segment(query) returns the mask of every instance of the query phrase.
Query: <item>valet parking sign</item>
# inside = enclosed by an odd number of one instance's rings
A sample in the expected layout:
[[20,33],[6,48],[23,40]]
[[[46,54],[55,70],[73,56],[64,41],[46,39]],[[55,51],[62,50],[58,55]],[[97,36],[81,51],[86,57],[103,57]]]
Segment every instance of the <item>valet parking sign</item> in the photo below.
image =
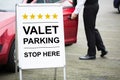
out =
[[26,69],[43,68],[61,67],[64,67],[65,65],[65,55],[64,38],[63,21],[63,13],[62,6],[59,4],[19,4],[18,3],[16,12],[17,18],[16,20],[17,24],[16,30],[17,34],[16,38],[17,44],[17,50],[19,63],[19,67],[22,69]]

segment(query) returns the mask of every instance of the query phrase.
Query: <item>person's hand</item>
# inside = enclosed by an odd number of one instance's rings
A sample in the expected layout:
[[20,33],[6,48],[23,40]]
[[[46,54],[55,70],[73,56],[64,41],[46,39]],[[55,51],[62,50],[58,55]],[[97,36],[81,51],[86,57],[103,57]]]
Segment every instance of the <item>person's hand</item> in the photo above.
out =
[[73,13],[72,12],[71,19],[75,19],[77,16],[77,14]]

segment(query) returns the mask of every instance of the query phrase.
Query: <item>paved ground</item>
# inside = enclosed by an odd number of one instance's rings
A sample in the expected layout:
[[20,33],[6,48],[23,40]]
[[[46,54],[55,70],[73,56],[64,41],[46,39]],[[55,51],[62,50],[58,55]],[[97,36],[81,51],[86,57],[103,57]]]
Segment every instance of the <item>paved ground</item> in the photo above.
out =
[[[100,8],[97,20],[97,27],[99,30],[106,46],[107,50],[109,51],[108,55],[104,58],[99,57],[100,53],[101,52],[97,52],[97,58],[96,60],[82,61],[78,59],[80,57],[78,56],[83,56],[86,54],[87,50],[86,41],[82,19],[82,12],[80,13],[81,15],[80,15],[78,35],[78,41],[77,43],[72,45],[73,46],[68,46],[65,48],[66,52],[66,64],[67,80],[120,80],[120,14],[118,14],[116,9],[113,8],[113,0],[99,0],[100,4]],[[27,70],[23,71],[23,80],[54,80],[54,75],[55,69],[37,69],[35,70]],[[0,80],[18,80],[19,78],[18,74],[13,74],[9,73],[2,71],[4,72],[0,72]],[[59,68],[58,70],[57,68],[56,80],[63,80],[63,68]]]

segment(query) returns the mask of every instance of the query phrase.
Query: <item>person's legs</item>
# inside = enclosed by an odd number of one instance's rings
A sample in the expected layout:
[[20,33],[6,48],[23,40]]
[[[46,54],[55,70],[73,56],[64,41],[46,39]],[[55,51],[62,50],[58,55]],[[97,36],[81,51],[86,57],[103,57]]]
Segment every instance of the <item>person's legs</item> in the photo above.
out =
[[98,30],[96,28],[95,30],[95,34],[96,42],[96,46],[98,51],[101,51],[101,55],[99,56],[104,57],[104,55],[105,55],[109,52],[107,51],[106,51],[105,47],[100,34]]
[[98,30],[96,29],[95,28],[95,32],[96,44],[97,49],[98,51],[102,50],[100,51],[105,50],[105,46],[104,45],[100,34]]
[[[90,6],[86,6],[84,9],[83,17],[84,21],[84,24],[86,36],[88,46],[88,50],[87,55],[86,57],[81,57],[80,59],[84,60],[87,59],[87,60],[90,59],[95,59],[96,57],[96,44],[95,29],[95,25],[96,17],[99,7],[98,5],[88,5]],[[89,58],[85,58],[88,57],[89,56]]]
[[97,12],[96,14],[96,8],[93,7],[95,6],[88,6],[86,7],[85,7],[83,16],[84,20],[85,31],[87,40],[88,44],[87,42],[88,46],[88,50],[87,54],[90,56],[95,56],[96,54],[96,50],[95,46],[96,44],[95,31],[95,24],[96,16]]

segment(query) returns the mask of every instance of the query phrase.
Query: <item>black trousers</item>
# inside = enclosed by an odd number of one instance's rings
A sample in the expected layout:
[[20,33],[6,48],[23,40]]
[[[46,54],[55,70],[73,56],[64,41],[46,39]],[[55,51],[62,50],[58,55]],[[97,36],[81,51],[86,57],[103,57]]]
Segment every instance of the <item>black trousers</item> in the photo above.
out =
[[96,22],[96,17],[99,9],[99,5],[97,4],[93,4],[95,5],[86,5],[84,8],[83,17],[85,30],[87,42],[88,48],[87,55],[91,56],[95,56],[96,54],[96,46],[98,50],[105,50],[105,46],[104,45],[101,37],[99,31],[95,28],[96,24],[95,26]]

